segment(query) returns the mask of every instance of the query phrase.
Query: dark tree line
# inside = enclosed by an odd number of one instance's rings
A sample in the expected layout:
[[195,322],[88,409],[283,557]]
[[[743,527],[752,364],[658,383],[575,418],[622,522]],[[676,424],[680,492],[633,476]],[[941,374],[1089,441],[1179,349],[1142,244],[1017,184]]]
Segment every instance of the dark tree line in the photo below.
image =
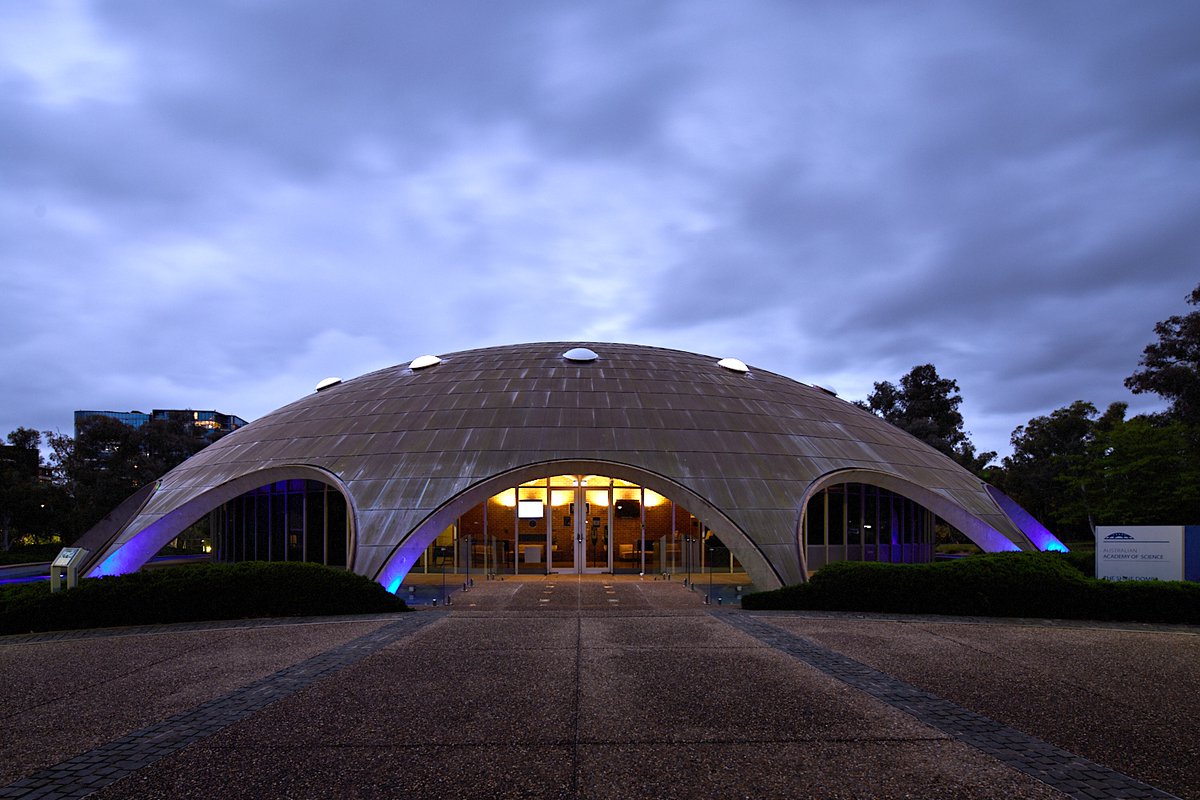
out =
[[[1200,522],[1200,308],[1189,313],[1170,317],[1154,326],[1157,340],[1145,348],[1137,369],[1124,383],[1132,392],[1156,394],[1169,403],[1166,412],[1126,417],[1127,404],[1115,402],[1102,412],[1089,402],[1077,401],[1017,428],[1012,437],[1013,455],[1005,459],[997,483],[1044,523],[1067,539],[1088,539],[1095,524],[1192,524]],[[1199,285],[1186,299],[1190,305],[1200,307]]]
[[[214,440],[202,438],[186,419],[154,419],[137,429],[110,417],[96,415],[81,422],[77,436],[19,428],[7,435],[8,444],[0,453],[0,544],[5,550],[15,543],[72,542],[139,488],[155,480]],[[50,449],[50,459],[43,459],[39,450],[43,443]]]
[[[915,367],[896,384],[879,382],[863,406],[949,456],[1011,496],[1064,540],[1091,540],[1093,526],[1108,524],[1191,524],[1200,522],[1200,309],[1184,315],[1175,315],[1154,326],[1158,340],[1146,347],[1137,370],[1124,383],[1132,392],[1157,394],[1170,404],[1166,412],[1127,417],[1127,403],[1113,403],[1102,412],[1093,403],[1080,400],[1019,426],[1010,437],[1014,453],[993,465],[994,452],[976,453],[957,408],[962,401],[956,381],[940,377],[931,363]],[[1186,300],[1200,308],[1199,285]]]

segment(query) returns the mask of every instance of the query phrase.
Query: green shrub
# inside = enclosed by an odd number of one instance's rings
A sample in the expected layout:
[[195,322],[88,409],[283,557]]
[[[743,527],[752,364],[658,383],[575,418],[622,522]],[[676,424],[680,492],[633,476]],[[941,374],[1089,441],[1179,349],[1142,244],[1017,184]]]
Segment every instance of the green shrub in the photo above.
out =
[[1071,559],[1059,554],[1006,553],[975,556],[953,561],[908,565],[871,562],[836,562],[817,571],[808,584],[748,595],[741,600],[744,609],[804,609],[983,616],[1073,618],[1200,624],[1200,584],[1180,582],[1108,582],[1085,577]]
[[207,564],[172,567],[103,578],[82,580],[76,588],[52,594],[44,582],[0,587],[0,634],[83,628],[277,616],[307,616],[406,611],[406,604],[369,579],[349,571],[302,563],[243,562],[236,564]]
[[16,545],[6,551],[0,549],[0,565],[36,563],[52,561],[62,548],[62,544],[31,544],[29,545]]
[[1077,569],[1084,575],[1088,577],[1095,577],[1095,554],[1094,550],[1073,550],[1071,552],[1065,553],[1050,554],[1051,556],[1063,559]]

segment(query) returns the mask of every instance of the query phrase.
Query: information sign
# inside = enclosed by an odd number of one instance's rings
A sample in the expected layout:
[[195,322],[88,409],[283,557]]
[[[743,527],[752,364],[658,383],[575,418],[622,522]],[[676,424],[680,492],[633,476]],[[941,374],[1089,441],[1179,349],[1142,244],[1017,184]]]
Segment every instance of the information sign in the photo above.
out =
[[1184,526],[1098,526],[1096,530],[1096,577],[1112,580],[1184,580]]

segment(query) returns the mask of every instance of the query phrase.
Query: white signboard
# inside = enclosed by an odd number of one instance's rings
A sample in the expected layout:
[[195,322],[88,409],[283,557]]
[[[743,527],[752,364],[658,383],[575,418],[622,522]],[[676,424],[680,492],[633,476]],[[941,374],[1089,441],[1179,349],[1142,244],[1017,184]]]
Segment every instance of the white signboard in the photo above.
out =
[[1096,577],[1114,580],[1184,580],[1184,526],[1098,526],[1096,530]]

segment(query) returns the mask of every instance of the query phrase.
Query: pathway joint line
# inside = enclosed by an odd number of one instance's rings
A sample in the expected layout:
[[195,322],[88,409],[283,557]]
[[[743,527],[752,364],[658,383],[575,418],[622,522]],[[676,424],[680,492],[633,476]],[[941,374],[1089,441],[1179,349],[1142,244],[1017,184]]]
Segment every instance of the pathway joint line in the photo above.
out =
[[250,716],[270,704],[287,697],[329,675],[353,664],[443,618],[447,611],[411,613],[370,632],[159,722],[155,723],[0,788],[0,798],[80,798],[85,797],[162,758]]
[[773,648],[785,653],[850,686],[856,688],[938,730],[1078,800],[1117,800],[1135,797],[1175,800],[1179,798],[1129,776],[1089,760],[906,683],[888,674],[743,612],[723,612],[713,610],[711,615]]

